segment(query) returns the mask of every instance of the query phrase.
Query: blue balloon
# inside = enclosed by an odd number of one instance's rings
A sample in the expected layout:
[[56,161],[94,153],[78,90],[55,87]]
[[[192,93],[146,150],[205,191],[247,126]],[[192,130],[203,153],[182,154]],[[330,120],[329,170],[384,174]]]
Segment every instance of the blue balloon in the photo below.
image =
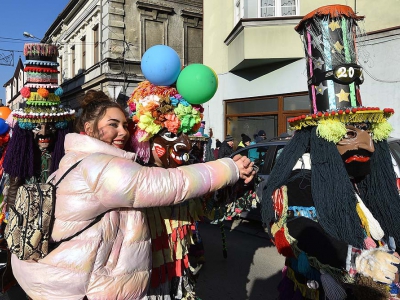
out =
[[1,135],[5,133],[9,130],[9,125],[7,124],[5,120],[0,118],[0,135]]
[[170,47],[165,45],[156,45],[149,48],[144,54],[141,61],[141,66],[142,72],[148,81],[155,85],[164,86],[169,86],[175,82],[176,82],[181,70],[181,64],[180,59],[176,51]]

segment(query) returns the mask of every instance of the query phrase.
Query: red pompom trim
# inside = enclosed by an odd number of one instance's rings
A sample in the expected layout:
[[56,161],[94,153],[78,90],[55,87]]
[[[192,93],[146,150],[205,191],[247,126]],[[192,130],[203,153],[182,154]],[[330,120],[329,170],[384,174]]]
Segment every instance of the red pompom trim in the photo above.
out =
[[21,96],[25,98],[29,98],[30,96],[30,94],[31,92],[29,87],[25,87],[21,88],[20,92]]
[[294,254],[290,245],[285,236],[284,230],[283,226],[279,231],[277,231],[274,237],[276,247],[279,253],[286,257],[294,257]]

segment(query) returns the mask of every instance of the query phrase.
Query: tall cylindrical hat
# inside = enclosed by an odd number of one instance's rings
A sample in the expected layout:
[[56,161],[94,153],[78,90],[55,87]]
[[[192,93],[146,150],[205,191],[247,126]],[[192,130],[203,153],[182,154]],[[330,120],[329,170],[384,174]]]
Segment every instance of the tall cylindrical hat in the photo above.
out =
[[308,86],[312,105],[312,112],[333,110],[338,108],[357,107],[362,105],[360,95],[358,91],[359,87],[363,80],[361,67],[357,63],[356,38],[357,26],[356,21],[364,18],[356,15],[350,7],[339,5],[333,5],[320,8],[306,15],[296,28],[299,33],[303,35],[304,48],[306,53],[307,63]]
[[363,81],[362,67],[358,63],[356,38],[361,34],[356,21],[363,20],[364,16],[357,16],[350,7],[342,5],[330,5],[316,9],[305,16],[300,22],[295,29],[302,37],[306,57],[307,79],[309,95],[311,103],[311,111],[309,115],[292,118],[288,120],[292,128],[297,130],[307,126],[319,125],[322,120],[338,120],[344,123],[366,122],[375,123],[384,123],[393,113],[392,109],[381,110],[376,107],[363,107],[359,89]]
[[58,49],[56,45],[39,43],[28,43],[24,45],[24,54],[26,59],[24,63],[24,69],[26,81],[23,88],[20,91],[21,96],[24,98],[26,106],[13,112],[13,117],[18,121],[20,128],[31,130],[38,124],[49,123],[54,123],[56,128],[60,129],[67,128],[68,122],[74,119],[75,114],[75,110],[61,106],[60,98],[64,92],[58,84],[58,62],[57,64]]

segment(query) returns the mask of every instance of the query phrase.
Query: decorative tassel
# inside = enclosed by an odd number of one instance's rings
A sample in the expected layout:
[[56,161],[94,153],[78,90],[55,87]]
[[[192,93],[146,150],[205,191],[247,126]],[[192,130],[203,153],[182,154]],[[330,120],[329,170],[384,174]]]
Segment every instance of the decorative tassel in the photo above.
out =
[[226,239],[224,227],[224,225],[222,221],[220,223],[220,227],[222,239],[223,251],[223,257],[226,258],[227,258],[227,254]]
[[284,229],[282,226],[282,228],[278,230],[275,234],[274,239],[275,245],[279,253],[287,257],[293,257],[294,255],[291,246],[285,236]]
[[370,237],[366,237],[364,241],[364,243],[365,249],[369,250],[370,249],[376,248],[376,244],[372,238]]
[[151,153],[150,146],[150,142],[148,141],[139,142],[139,140],[143,138],[147,133],[141,129],[137,129],[133,135],[131,137],[131,144],[134,150],[137,154],[140,159],[145,163],[149,162],[150,156],[150,151]]
[[298,271],[302,274],[307,277],[307,274],[310,272],[311,268],[308,259],[307,255],[303,252],[301,252],[298,256]]
[[280,296],[279,299],[293,299],[294,293],[294,287],[295,289],[294,283],[292,280],[285,276],[284,277],[280,282],[278,286],[279,296]]
[[371,235],[370,234],[368,221],[362,209],[360,204],[358,202],[356,205],[356,210],[359,217],[362,225],[366,232],[367,236]]
[[[358,200],[358,202],[357,206],[359,205],[360,210],[362,211],[368,223],[368,226],[371,237],[375,240],[380,240],[384,237],[384,233],[380,225],[376,219],[374,218],[372,214],[369,210],[365,205],[357,193],[356,192],[356,196]],[[357,212],[359,211],[357,208]]]
[[330,300],[341,300],[346,299],[347,295],[345,291],[341,285],[330,275],[326,273],[321,269],[320,271],[321,275],[321,281],[326,297]]
[[390,134],[393,130],[393,128],[390,123],[386,120],[383,121],[378,123],[373,123],[372,126],[372,130],[373,134],[372,138],[375,142],[385,140],[389,137]]
[[340,141],[345,135],[347,131],[345,126],[344,123],[343,123],[338,120],[332,120],[328,119],[326,120],[321,120],[318,125],[317,128],[317,135],[322,138],[323,138],[328,141],[336,143]]
[[389,236],[389,241],[388,245],[389,243],[389,248],[394,251],[396,251],[396,244],[394,238],[391,236]]

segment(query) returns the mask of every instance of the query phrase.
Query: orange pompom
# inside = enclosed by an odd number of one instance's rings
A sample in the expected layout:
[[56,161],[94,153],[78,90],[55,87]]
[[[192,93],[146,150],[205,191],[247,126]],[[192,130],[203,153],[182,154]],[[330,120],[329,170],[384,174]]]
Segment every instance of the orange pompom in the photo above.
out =
[[49,96],[49,91],[47,89],[43,88],[39,88],[37,91],[37,92],[41,97],[46,98]]

